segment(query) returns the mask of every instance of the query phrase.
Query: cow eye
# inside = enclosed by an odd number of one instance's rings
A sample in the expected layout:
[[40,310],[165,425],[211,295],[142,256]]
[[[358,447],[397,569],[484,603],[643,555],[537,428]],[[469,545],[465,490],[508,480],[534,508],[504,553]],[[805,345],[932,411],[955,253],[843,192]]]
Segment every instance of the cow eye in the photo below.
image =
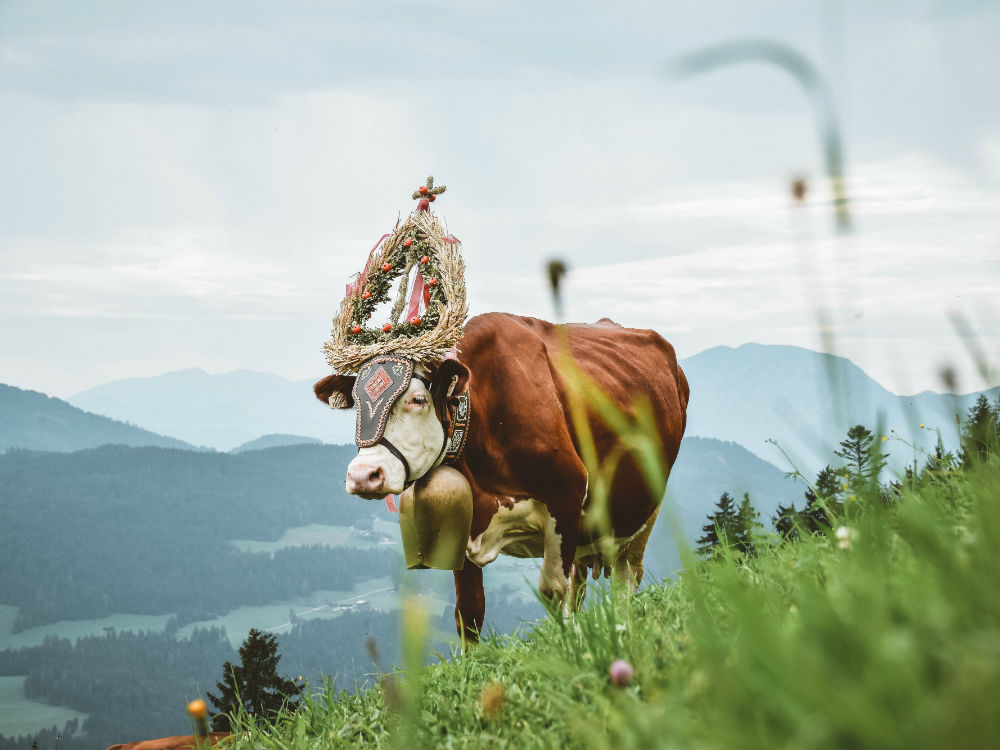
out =
[[415,395],[412,399],[411,403],[419,406],[426,405],[427,401],[425,395]]

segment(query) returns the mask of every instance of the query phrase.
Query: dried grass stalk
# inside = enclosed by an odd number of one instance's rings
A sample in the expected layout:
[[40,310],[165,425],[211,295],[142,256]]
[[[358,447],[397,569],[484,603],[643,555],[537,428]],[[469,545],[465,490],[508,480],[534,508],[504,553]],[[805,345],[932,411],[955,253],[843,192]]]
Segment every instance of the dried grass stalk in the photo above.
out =
[[406,236],[411,236],[414,231],[432,247],[440,271],[438,280],[445,303],[436,302],[440,317],[437,327],[413,336],[393,336],[386,334],[374,344],[353,344],[351,329],[355,309],[365,285],[359,285],[353,294],[346,295],[333,322],[331,338],[323,347],[328,361],[335,372],[342,374],[355,374],[364,362],[378,355],[391,354],[412,359],[418,364],[440,361],[451,347],[455,346],[461,337],[468,312],[464,274],[465,270],[459,242],[446,242],[444,229],[437,217],[429,211],[414,211],[402,224],[397,225],[392,235],[386,240],[365,269],[366,276],[372,273],[400,251],[400,245]]

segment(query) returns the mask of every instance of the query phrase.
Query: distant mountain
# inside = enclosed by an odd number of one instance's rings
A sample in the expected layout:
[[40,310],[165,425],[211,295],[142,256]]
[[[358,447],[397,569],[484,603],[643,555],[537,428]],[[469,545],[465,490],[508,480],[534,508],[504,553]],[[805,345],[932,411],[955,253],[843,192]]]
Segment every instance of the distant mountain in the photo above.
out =
[[[792,346],[744,345],[737,348],[716,347],[680,361],[692,388],[687,434],[735,442],[783,469],[791,467],[779,449],[765,441],[775,439],[799,469],[811,476],[834,459],[833,452],[850,426],[860,423],[886,434],[893,428],[899,437],[932,452],[939,428],[946,448],[953,450],[958,446],[955,413],[965,414],[979,393],[956,396],[928,392],[902,397],[890,393],[847,359]],[[215,376],[194,368],[149,378],[122,380],[93,388],[69,399],[74,405],[197,444],[228,450],[264,435],[279,433],[315,438],[329,444],[353,444],[353,413],[327,409],[313,397],[311,380],[292,382],[278,376],[245,370]],[[892,467],[898,470],[915,458],[913,449],[894,440],[887,445]],[[1000,388],[986,392],[995,399]]]
[[[799,469],[812,475],[826,464],[836,462],[833,453],[849,427],[861,423],[883,435],[894,429],[897,436],[927,451],[933,451],[939,429],[946,449],[954,450],[958,443],[955,414],[965,415],[979,393],[955,396],[927,391],[913,396],[898,396],[889,392],[847,359],[791,346],[746,344],[737,348],[715,347],[680,361],[691,387],[687,434],[734,441],[783,468],[789,465],[779,449],[765,441],[775,439]],[[920,456],[901,442],[894,440],[885,445],[890,454],[890,465],[898,470]],[[1000,387],[985,392],[993,400],[1000,394]]]
[[353,443],[353,416],[326,408],[313,395],[311,380],[292,382],[279,376],[247,370],[240,370],[225,374],[211,375],[200,369],[189,369],[146,378],[133,378],[111,382],[79,393],[68,400],[75,405],[93,412],[143,425],[147,428],[194,443],[228,451],[260,436],[280,433],[308,436],[330,444]]
[[10,448],[21,448],[46,451],[73,451],[109,444],[118,444],[130,446],[150,446],[191,449],[193,446],[179,440],[157,434],[130,424],[89,413],[66,402],[38,392],[0,384],[0,452]]
[[269,434],[243,444],[232,449],[230,453],[239,453],[247,451],[266,449],[285,446],[308,444],[322,444],[322,441],[316,438],[305,436],[282,434]]

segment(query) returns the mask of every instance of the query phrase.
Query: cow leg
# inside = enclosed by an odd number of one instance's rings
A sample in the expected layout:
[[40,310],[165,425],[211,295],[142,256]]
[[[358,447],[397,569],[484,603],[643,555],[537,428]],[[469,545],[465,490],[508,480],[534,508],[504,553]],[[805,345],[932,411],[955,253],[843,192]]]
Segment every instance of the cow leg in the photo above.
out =
[[454,570],[454,576],[456,595],[455,620],[458,632],[467,643],[478,643],[480,631],[484,622],[485,610],[485,600],[483,584],[483,573],[480,567],[467,560],[461,570]]
[[576,611],[580,610],[586,595],[587,577],[589,570],[589,559],[574,563],[571,573],[569,595],[567,599],[568,607],[571,611]]
[[634,592],[640,586],[644,573],[643,562],[644,552],[659,512],[659,506],[657,506],[647,521],[635,536],[624,546],[615,560],[614,567],[614,574],[617,579],[625,581],[630,590]]
[[558,524],[556,519],[550,516],[547,520],[544,535],[542,568],[539,578],[539,593],[549,601],[554,608],[562,608],[566,615],[572,610],[573,604],[570,595],[573,588],[572,580],[573,562],[577,543],[578,525],[569,523]]

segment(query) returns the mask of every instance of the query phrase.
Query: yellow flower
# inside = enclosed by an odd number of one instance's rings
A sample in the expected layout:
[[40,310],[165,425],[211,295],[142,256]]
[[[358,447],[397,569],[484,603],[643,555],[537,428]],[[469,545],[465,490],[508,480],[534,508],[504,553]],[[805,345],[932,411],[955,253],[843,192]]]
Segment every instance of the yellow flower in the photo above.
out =
[[842,489],[844,490],[848,489],[849,485],[847,483],[843,483],[842,485]]
[[922,423],[921,422],[920,428],[922,429],[926,426]]
[[494,681],[486,684],[481,692],[480,701],[480,710],[483,717],[489,719],[493,718],[499,714],[503,709],[506,700],[505,691],[503,684],[499,682]]
[[887,436],[883,435],[881,439],[882,439],[882,442],[885,442],[887,440]]

